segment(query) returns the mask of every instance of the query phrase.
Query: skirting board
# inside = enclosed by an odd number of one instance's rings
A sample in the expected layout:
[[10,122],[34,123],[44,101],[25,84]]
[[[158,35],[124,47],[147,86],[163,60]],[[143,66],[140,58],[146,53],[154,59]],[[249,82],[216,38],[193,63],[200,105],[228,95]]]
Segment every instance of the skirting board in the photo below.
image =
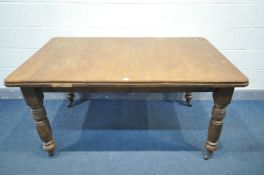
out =
[[[76,99],[88,99],[86,98],[93,99],[118,99],[139,100],[181,100],[185,97],[183,93],[76,93]],[[233,96],[233,100],[264,100],[264,89],[236,89]],[[0,99],[22,99],[22,95],[19,89],[17,88],[0,88]],[[212,93],[208,92],[206,93],[193,93],[193,100],[212,100]],[[66,99],[66,93],[45,93],[45,99]]]

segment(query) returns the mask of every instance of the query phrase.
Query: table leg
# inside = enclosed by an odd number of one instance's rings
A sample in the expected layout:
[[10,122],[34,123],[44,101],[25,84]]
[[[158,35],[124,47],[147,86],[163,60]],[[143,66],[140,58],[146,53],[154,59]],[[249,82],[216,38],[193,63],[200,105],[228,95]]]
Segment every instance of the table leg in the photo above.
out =
[[192,106],[192,93],[190,92],[186,92],[184,97],[185,97],[187,105],[190,107]]
[[230,104],[232,97],[234,89],[235,88],[223,88],[225,89],[218,88],[220,89],[215,89],[213,93],[214,105],[212,111],[212,116],[210,122],[209,121],[208,136],[205,145],[206,151],[207,151],[204,157],[205,160],[209,159],[211,154],[216,150],[217,143],[219,139],[223,125],[223,121],[226,113],[226,107]]
[[44,106],[43,105],[43,99],[44,97],[43,92],[36,88],[21,88],[22,93],[27,104],[31,109],[32,117],[35,122],[35,126],[37,130],[38,134],[40,138],[43,142],[43,149],[47,151],[51,157],[54,153],[56,145],[55,141],[52,134],[52,130],[48,119],[46,115],[46,111]]
[[75,96],[73,92],[71,92],[67,94],[68,103],[67,107],[72,107],[73,101],[73,100]]

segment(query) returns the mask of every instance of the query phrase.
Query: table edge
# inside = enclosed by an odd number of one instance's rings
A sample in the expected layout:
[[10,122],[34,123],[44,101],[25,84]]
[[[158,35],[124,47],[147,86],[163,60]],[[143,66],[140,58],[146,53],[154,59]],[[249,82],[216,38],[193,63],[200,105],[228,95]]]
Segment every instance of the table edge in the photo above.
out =
[[220,83],[212,82],[208,82],[204,83],[194,82],[193,83],[189,82],[125,82],[127,83],[121,82],[86,82],[88,83],[80,82],[37,82],[39,83],[33,82],[16,82],[14,83],[5,81],[4,83],[6,87],[48,87],[57,88],[55,87],[62,88],[71,88],[78,87],[82,88],[89,87],[137,87],[244,87],[248,86],[249,83],[248,80],[244,82],[228,82],[224,83],[218,82]]

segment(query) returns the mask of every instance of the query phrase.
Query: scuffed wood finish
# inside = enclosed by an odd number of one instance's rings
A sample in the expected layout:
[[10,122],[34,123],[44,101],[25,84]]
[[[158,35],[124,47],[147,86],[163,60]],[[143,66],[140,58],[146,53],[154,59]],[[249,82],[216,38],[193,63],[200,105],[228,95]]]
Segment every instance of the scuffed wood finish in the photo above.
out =
[[43,92],[71,92],[68,96],[70,107],[72,104],[74,96],[73,92],[187,92],[185,96],[187,104],[191,106],[192,92],[213,92],[214,105],[208,131],[208,136],[205,146],[207,153],[204,158],[208,159],[211,153],[216,150],[216,146],[220,136],[227,105],[230,103],[235,86],[236,87],[248,86],[248,79],[205,39],[201,38],[53,38],[42,48],[21,66],[5,79],[5,85],[11,87],[15,86],[20,87],[26,102],[30,106],[39,136],[43,142],[43,148],[49,152],[49,154],[53,154],[56,146],[43,103]]
[[55,140],[54,139],[52,133],[51,127],[48,119],[46,115],[46,111],[44,106],[43,105],[43,100],[44,96],[42,92],[39,89],[35,88],[21,88],[21,91],[27,104],[31,109],[32,117],[35,122],[35,126],[39,135],[40,138],[43,142],[43,149],[47,151],[51,157],[54,153],[56,146]]
[[248,82],[247,78],[220,53],[204,38],[53,38],[42,48],[25,63],[9,76],[5,80],[5,86],[33,87],[86,87],[91,85],[104,86],[126,86],[130,85],[141,86],[154,86],[165,87],[169,86],[178,87],[182,86],[199,87],[231,87],[246,86]]

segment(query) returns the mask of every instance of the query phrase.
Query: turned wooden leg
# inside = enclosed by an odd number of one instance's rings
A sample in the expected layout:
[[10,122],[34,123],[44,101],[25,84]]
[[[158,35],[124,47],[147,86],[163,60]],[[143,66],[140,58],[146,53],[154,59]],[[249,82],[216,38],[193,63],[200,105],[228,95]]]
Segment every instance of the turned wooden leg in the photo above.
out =
[[223,121],[226,113],[226,108],[231,101],[234,89],[235,88],[218,88],[220,89],[215,89],[213,93],[214,105],[212,111],[212,116],[210,122],[209,121],[208,135],[207,139],[205,143],[206,152],[204,156],[205,161],[206,160],[210,158],[211,154],[215,151],[217,147],[217,143],[219,139],[223,125]]
[[43,100],[44,96],[42,92],[39,89],[35,88],[21,88],[22,93],[27,104],[31,109],[32,117],[35,122],[35,126],[39,135],[39,136],[43,143],[43,149],[47,151],[48,151],[49,156],[53,156],[56,146],[56,144],[52,134],[52,130],[48,119],[46,115],[46,111],[44,106],[43,105]]
[[69,92],[67,96],[68,100],[68,106],[67,104],[68,107],[72,107],[73,101],[73,100],[75,96],[73,92],[70,92],[70,94]]
[[185,97],[187,105],[190,107],[192,106],[192,93],[190,92],[186,92],[184,97]]

